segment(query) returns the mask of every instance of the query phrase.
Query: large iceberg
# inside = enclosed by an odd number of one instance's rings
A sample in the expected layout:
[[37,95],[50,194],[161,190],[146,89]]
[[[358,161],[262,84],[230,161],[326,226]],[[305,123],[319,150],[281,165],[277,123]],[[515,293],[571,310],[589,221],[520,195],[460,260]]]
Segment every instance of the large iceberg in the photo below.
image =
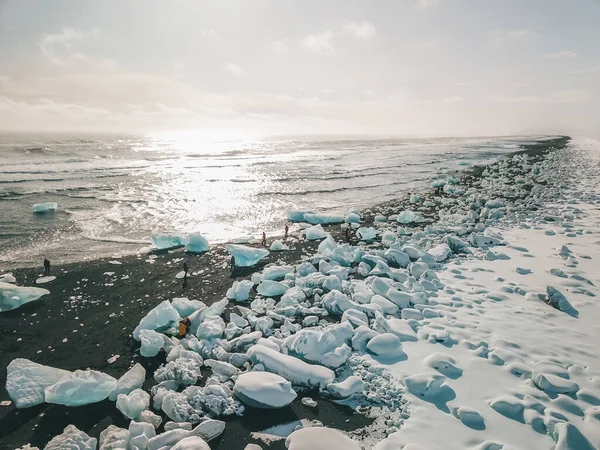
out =
[[254,345],[248,350],[247,355],[253,364],[262,364],[267,371],[278,374],[295,385],[306,387],[325,387],[335,379],[335,374],[332,370],[322,366],[309,364],[297,358],[287,355],[282,354],[274,350],[261,345]]
[[67,406],[79,406],[98,402],[108,398],[115,388],[117,384],[117,380],[109,375],[93,370],[77,370],[67,375],[51,386],[44,389],[46,403],[61,404]]
[[233,390],[237,397],[244,403],[249,406],[259,408],[281,408],[290,404],[297,396],[296,392],[292,388],[291,383],[277,374],[265,372],[249,372],[241,375],[237,379]]
[[239,267],[248,267],[253,266],[259,262],[262,259],[269,255],[269,251],[265,249],[249,247],[247,246],[235,244],[231,244],[226,246],[229,254],[233,256],[235,261],[235,265]]
[[48,290],[42,288],[30,287],[22,287],[0,281],[0,312],[9,311],[17,308],[26,303],[36,300],[44,295],[51,294]]
[[43,403],[45,400],[44,389],[55,384],[61,379],[71,374],[71,372],[64,370],[38,364],[26,359],[18,358],[11,361],[7,368],[7,372],[6,389],[10,397],[14,402],[17,408],[24,408]]
[[54,202],[46,202],[42,203],[34,204],[32,208],[34,214],[35,213],[44,213],[53,212],[58,208],[58,204]]
[[154,246],[159,249],[167,249],[184,246],[186,243],[187,239],[185,235],[171,234],[167,234],[163,233],[153,232],[151,235],[151,240]]
[[140,322],[133,332],[134,339],[140,341],[140,332],[145,329],[158,331],[167,328],[174,326],[181,318],[178,311],[174,308],[168,300],[165,300],[148,312],[144,318]]
[[208,241],[205,237],[200,234],[188,234],[185,240],[185,250],[194,253],[200,253],[205,252],[209,250],[209,245]]

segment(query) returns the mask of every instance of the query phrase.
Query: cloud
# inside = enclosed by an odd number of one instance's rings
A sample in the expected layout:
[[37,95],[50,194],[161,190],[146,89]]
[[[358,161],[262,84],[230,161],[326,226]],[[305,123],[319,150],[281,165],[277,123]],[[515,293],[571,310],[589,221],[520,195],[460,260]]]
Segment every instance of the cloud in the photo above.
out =
[[100,31],[97,27],[84,31],[68,27],[64,27],[60,33],[50,34],[46,34],[42,36],[38,44],[41,51],[44,56],[55,64],[64,64],[63,56],[73,54],[73,45],[86,40],[97,40],[100,35]]
[[221,37],[217,31],[211,28],[212,29],[204,29],[200,31],[200,35],[204,38],[210,40],[216,41],[221,40]]
[[536,35],[535,33],[529,30],[525,29],[507,29],[503,30],[489,30],[488,35],[496,45],[500,46],[507,43],[516,42],[520,42],[527,41],[533,39]]
[[555,91],[544,97],[538,96],[502,96],[502,95],[486,97],[486,100],[498,103],[512,104],[525,103],[552,103],[557,104],[586,102],[592,98],[591,94],[584,90],[575,89],[571,90],[561,90]]
[[237,77],[240,78],[244,77],[248,75],[240,66],[230,62],[226,66],[227,70],[232,74]]
[[303,39],[302,45],[307,49],[317,53],[333,53],[335,49],[331,43],[331,41],[335,35],[332,31],[327,30],[321,33],[315,34],[311,34],[307,36]]
[[359,39],[369,39],[373,37],[377,34],[377,30],[375,26],[371,23],[367,21],[362,21],[360,22],[348,22],[342,27],[344,32],[353,36]]
[[438,5],[443,0],[417,0],[415,7],[421,9],[432,7]]
[[560,51],[562,52],[558,52],[544,55],[543,58],[546,59],[569,59],[576,58],[579,56],[575,53],[570,51]]
[[278,53],[286,53],[288,50],[288,46],[285,41],[280,40],[276,40],[278,41],[273,41],[269,43],[269,47],[275,52]]

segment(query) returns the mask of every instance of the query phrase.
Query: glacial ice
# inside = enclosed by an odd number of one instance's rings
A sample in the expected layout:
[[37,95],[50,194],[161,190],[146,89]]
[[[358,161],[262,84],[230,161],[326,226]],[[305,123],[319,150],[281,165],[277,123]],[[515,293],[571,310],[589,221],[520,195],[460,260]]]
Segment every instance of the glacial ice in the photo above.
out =
[[203,302],[196,300],[190,300],[185,297],[171,299],[171,304],[178,312],[181,317],[186,317],[190,315],[196,311],[206,306]]
[[402,349],[402,344],[400,340],[396,335],[389,333],[383,333],[385,334],[380,334],[374,337],[367,343],[366,348],[367,351],[372,354],[387,359],[394,360],[402,358],[405,355]]
[[416,222],[418,218],[417,214],[413,211],[409,210],[406,210],[401,212],[398,216],[396,220],[400,223],[405,225]]
[[286,339],[285,344],[288,349],[288,354],[295,356],[307,362],[322,365],[334,369],[338,368],[346,362],[351,353],[351,349],[349,345],[354,334],[354,328],[349,322],[331,325],[322,330],[310,329],[303,329]]
[[165,342],[162,334],[157,332],[153,330],[147,330],[145,329],[140,331],[139,336],[141,343],[140,352],[141,356],[148,357],[152,357],[156,356],[165,345]]
[[232,299],[238,302],[245,302],[249,300],[250,292],[254,285],[251,280],[243,280],[239,281],[235,280],[232,287],[227,290],[226,294],[227,298]]
[[68,406],[77,406],[84,405],[101,401],[107,398],[113,391],[117,384],[117,380],[109,375],[93,370],[77,370],[64,377],[54,384],[45,388],[44,393],[46,402]]
[[203,235],[199,234],[195,234],[191,233],[186,236],[184,240],[185,246],[185,250],[192,253],[201,253],[209,251],[210,247],[207,239]]
[[290,404],[297,396],[296,392],[292,388],[291,383],[284,378],[274,373],[262,372],[249,372],[240,375],[237,379],[234,386],[233,391],[240,400],[245,404],[252,407],[261,408],[281,408]]
[[71,372],[64,370],[38,364],[26,359],[16,358],[7,366],[7,372],[6,389],[10,398],[14,401],[16,408],[25,408],[40,404],[45,402],[45,398],[44,389],[55,384],[61,379],[71,374]]
[[18,308],[24,304],[38,299],[44,295],[50,294],[50,291],[41,288],[33,287],[24,287],[16,286],[10,283],[0,282],[0,312],[9,311]]
[[128,394],[119,394],[116,401],[116,406],[123,414],[126,418],[137,420],[142,412],[150,407],[150,395],[146,392],[139,388]]
[[269,280],[264,280],[259,284],[257,288],[257,292],[261,295],[267,297],[275,297],[283,295],[290,287],[283,283],[277,281]]
[[363,392],[364,386],[364,381],[360,378],[356,376],[352,375],[345,380],[341,382],[335,383],[330,383],[327,387],[327,391],[335,398],[340,399],[344,399],[349,397],[355,394],[359,394]]
[[315,225],[313,226],[308,228],[303,231],[303,232],[308,240],[311,241],[326,238],[330,234],[325,231],[321,225]]
[[237,244],[230,244],[226,246],[229,254],[233,256],[235,260],[235,265],[238,267],[248,267],[256,265],[259,261],[269,255],[269,251],[265,249],[255,248]]
[[354,223],[359,223],[360,221],[360,215],[354,212],[350,212],[346,215],[345,220],[345,222],[349,224]]
[[247,354],[250,360],[255,364],[262,364],[267,371],[280,375],[295,385],[306,387],[325,387],[335,379],[335,374],[332,370],[322,366],[309,364],[297,358],[287,355],[282,354],[274,350],[261,345],[254,345],[248,350]]
[[284,245],[280,240],[274,240],[271,245],[270,248],[271,251],[284,251],[289,250],[289,245],[288,247],[285,243]]
[[312,225],[323,224],[335,224],[344,222],[344,217],[337,215],[331,215],[311,213],[305,213],[304,216],[304,220]]
[[287,450],[360,450],[361,446],[356,442],[339,431],[331,428],[323,427],[307,427],[295,431],[287,437],[285,443]]
[[168,300],[165,300],[159,304],[145,315],[133,332],[134,339],[140,341],[140,331],[144,329],[159,331],[172,327],[174,327],[181,318],[178,312],[171,304]]
[[367,241],[371,241],[375,239],[377,235],[377,231],[375,228],[371,227],[361,227],[356,230],[356,235],[360,240]]
[[151,240],[154,246],[158,249],[167,249],[184,246],[187,239],[185,235],[172,234],[168,234],[156,232],[152,232],[151,235]]
[[135,420],[131,420],[128,430],[130,434],[130,443],[131,450],[146,450],[146,445],[150,439],[156,436],[155,428],[151,424],[143,422],[136,422]]
[[89,436],[75,427],[74,425],[68,425],[64,430],[62,434],[55,436],[44,448],[44,450],[96,450],[97,443],[97,439]]
[[305,221],[304,216],[306,214],[315,214],[314,211],[289,211],[287,214],[288,221],[289,220],[293,222],[303,222]]
[[110,401],[116,401],[119,394],[128,394],[134,390],[142,387],[146,377],[146,370],[141,364],[137,363],[117,380],[116,386],[109,396]]
[[210,450],[210,446],[201,437],[197,436],[189,436],[184,438],[175,444],[170,450]]
[[46,202],[42,203],[39,203],[32,206],[33,213],[44,213],[53,212],[57,210],[58,206],[58,204],[54,202]]
[[131,436],[129,430],[117,427],[118,426],[110,425],[100,433],[99,446],[99,450],[127,450],[129,447],[129,443]]

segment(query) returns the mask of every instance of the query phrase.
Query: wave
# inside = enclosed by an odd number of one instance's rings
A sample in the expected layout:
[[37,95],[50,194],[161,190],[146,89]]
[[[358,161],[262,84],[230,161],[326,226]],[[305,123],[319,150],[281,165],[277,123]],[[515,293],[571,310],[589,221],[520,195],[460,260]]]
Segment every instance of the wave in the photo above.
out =
[[272,195],[295,196],[300,196],[314,194],[333,193],[337,192],[350,191],[359,191],[381,187],[394,186],[404,185],[408,183],[408,181],[399,181],[397,182],[385,183],[379,184],[355,187],[343,187],[332,189],[308,190],[292,192],[280,191],[271,191],[261,192],[260,195]]

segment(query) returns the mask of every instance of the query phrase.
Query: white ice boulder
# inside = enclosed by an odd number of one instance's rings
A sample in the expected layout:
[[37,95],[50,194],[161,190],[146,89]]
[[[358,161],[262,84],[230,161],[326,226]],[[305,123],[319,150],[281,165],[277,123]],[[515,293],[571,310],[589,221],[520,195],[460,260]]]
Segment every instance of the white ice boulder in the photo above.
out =
[[128,394],[136,389],[141,388],[146,378],[146,370],[141,364],[137,363],[117,380],[116,386],[109,396],[110,401],[116,401],[119,394]]
[[409,392],[416,396],[428,399],[432,399],[436,397],[439,397],[442,392],[442,388],[446,380],[446,377],[436,374],[424,373],[420,373],[405,378],[404,382],[406,387]]
[[115,388],[117,384],[117,380],[109,375],[93,370],[78,370],[69,374],[44,390],[46,402],[68,406],[77,406],[84,405],[101,401],[107,398]]
[[402,344],[400,340],[396,335],[389,333],[383,333],[385,334],[380,334],[372,338],[366,345],[366,350],[370,353],[379,357],[391,360],[397,360],[403,358],[405,354],[402,349]]
[[145,329],[140,331],[139,335],[139,339],[141,343],[140,352],[141,356],[148,357],[152,357],[156,356],[165,345],[165,342],[162,334],[157,332],[153,330],[147,330]]
[[334,369],[338,368],[346,362],[351,353],[351,348],[349,345],[354,334],[354,327],[348,322],[331,325],[323,330],[313,329],[305,329],[300,331],[286,339],[285,344],[290,355],[298,357],[307,362],[318,364]]
[[247,352],[248,359],[255,364],[262,364],[266,371],[280,375],[295,385],[306,387],[325,387],[335,379],[335,374],[331,369],[318,365],[309,364],[297,358],[287,355],[282,354],[270,348],[260,345],[253,345]]
[[381,307],[377,305],[364,305],[354,302],[341,292],[337,290],[332,290],[323,297],[323,305],[329,313],[336,315],[342,315],[346,310],[353,309],[363,312],[370,317],[374,316],[377,312],[381,311]]
[[593,450],[596,448],[579,430],[575,425],[567,422],[560,422],[555,425],[553,430],[549,433],[556,442],[555,450]]
[[149,408],[150,402],[150,395],[141,389],[137,389],[128,394],[119,394],[117,398],[116,405],[117,409],[122,412],[124,416],[130,419],[136,419],[140,416],[141,412]]
[[273,251],[284,251],[289,250],[289,245],[288,247],[285,243],[284,245],[280,240],[277,240],[273,241],[270,247],[270,250]]
[[262,259],[269,255],[269,251],[265,249],[257,248],[236,244],[231,244],[226,246],[229,253],[234,258],[236,267],[250,267],[255,265]]
[[185,235],[171,234],[161,233],[157,232],[153,232],[151,235],[151,240],[154,246],[158,249],[167,249],[184,246],[187,240]]
[[185,240],[185,250],[192,253],[201,253],[209,251],[210,247],[207,239],[203,235],[199,234],[188,234]]
[[307,240],[311,241],[326,238],[330,234],[325,231],[321,225],[315,225],[313,226],[308,228],[303,231]]
[[44,389],[54,384],[63,378],[71,374],[71,372],[64,370],[38,364],[26,359],[18,358],[11,361],[7,368],[6,390],[17,408],[25,408],[44,403],[45,399],[44,393]]
[[54,202],[45,202],[41,203],[35,204],[32,207],[33,213],[44,213],[53,212],[57,210],[58,206],[58,204]]
[[210,446],[201,437],[197,436],[189,436],[181,440],[169,450],[210,450]]
[[305,221],[304,216],[306,214],[314,214],[314,211],[289,211],[287,214],[288,221],[289,220],[293,222],[301,222]]
[[284,407],[290,404],[297,396],[296,392],[292,388],[291,383],[284,378],[274,373],[260,372],[255,371],[242,374],[238,378],[235,383],[233,390],[237,397],[245,404],[252,407],[259,408],[275,409]]
[[206,306],[201,301],[195,300],[190,300],[184,297],[179,298],[174,298],[171,302],[172,306],[176,309],[181,317],[186,317]]
[[362,379],[356,376],[352,375],[347,378],[344,381],[327,385],[327,391],[335,398],[340,399],[344,399],[349,397],[355,394],[359,394],[363,392],[364,388],[364,383]]
[[452,252],[452,251],[448,244],[442,243],[432,248],[427,251],[435,260],[437,263],[442,262],[446,260]]
[[0,283],[16,283],[16,278],[11,274],[13,273],[6,273],[1,275],[0,276]]
[[42,288],[32,287],[24,287],[16,286],[10,283],[0,282],[0,312],[10,311],[19,307],[26,303],[36,300],[45,295],[50,294],[50,291]]
[[156,432],[154,426],[149,423],[131,421],[128,430],[130,434],[130,444],[131,450],[145,450],[148,442],[150,439],[156,436]]
[[310,427],[297,430],[288,436],[285,442],[287,450],[361,450],[359,443],[353,440],[339,431],[331,428],[323,427]]
[[377,235],[377,231],[375,228],[371,227],[360,227],[356,232],[356,236],[361,240],[367,241],[371,241],[375,239]]
[[542,373],[537,371],[533,371],[532,376],[532,380],[539,389],[549,394],[575,394],[579,389],[578,384],[572,381],[555,375]]
[[311,213],[305,213],[304,216],[304,220],[312,225],[323,224],[331,224],[340,223],[344,222],[344,217],[337,215],[331,215]]
[[345,218],[345,222],[350,224],[351,223],[358,223],[360,222],[360,218],[359,214],[353,212],[349,212],[346,216]]
[[564,312],[574,317],[578,317],[579,313],[570,303],[564,295],[557,289],[551,286],[547,286],[547,297],[546,302],[554,308]]
[[416,222],[418,218],[417,214],[413,211],[409,210],[405,210],[398,214],[397,219],[398,222],[405,225],[408,224]]
[[127,450],[129,447],[129,443],[131,436],[129,430],[117,427],[118,426],[110,425],[100,433],[99,446],[99,450]]
[[227,298],[232,299],[238,302],[246,302],[249,298],[250,292],[254,285],[251,280],[242,280],[240,281],[234,281],[232,287],[227,290],[226,294]]
[[377,312],[372,328],[379,333],[390,333],[396,335],[402,342],[407,341],[417,341],[418,339],[416,333],[405,319],[401,319],[391,318],[387,319]]
[[74,425],[68,425],[60,435],[54,437],[44,448],[44,450],[96,450],[97,443],[97,439],[89,436],[75,427]]
[[257,288],[257,292],[261,295],[267,297],[275,297],[283,295],[290,287],[283,283],[277,281],[269,280],[263,280]]
[[140,322],[133,332],[134,339],[140,341],[140,331],[145,329],[159,331],[166,328],[174,327],[181,318],[178,311],[174,308],[168,300],[165,300],[148,312],[144,318]]

